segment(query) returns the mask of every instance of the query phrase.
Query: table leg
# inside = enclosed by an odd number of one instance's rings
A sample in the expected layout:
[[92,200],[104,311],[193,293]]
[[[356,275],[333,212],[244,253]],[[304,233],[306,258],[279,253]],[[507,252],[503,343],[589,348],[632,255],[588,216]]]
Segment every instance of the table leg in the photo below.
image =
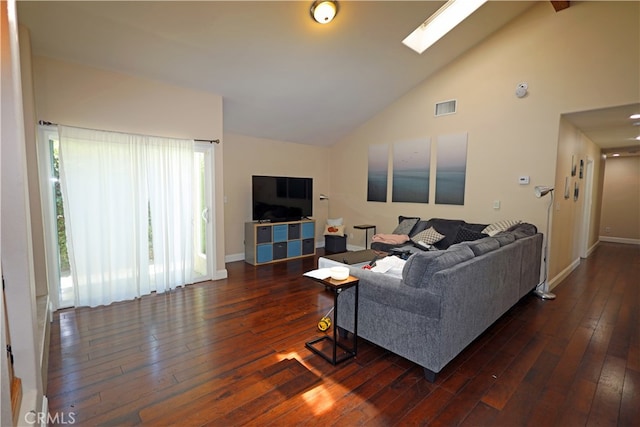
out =
[[[365,230],[365,238],[366,240],[365,245],[365,249],[370,249],[370,241],[368,236],[369,230],[369,228],[368,228],[366,229]],[[377,234],[376,233],[376,229],[377,228],[373,227],[373,235]]]

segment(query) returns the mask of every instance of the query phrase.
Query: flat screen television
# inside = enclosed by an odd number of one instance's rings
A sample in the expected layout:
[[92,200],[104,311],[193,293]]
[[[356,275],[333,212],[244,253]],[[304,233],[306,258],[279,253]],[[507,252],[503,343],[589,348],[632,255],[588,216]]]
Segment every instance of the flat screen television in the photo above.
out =
[[265,176],[253,175],[252,180],[252,212],[254,221],[263,221],[278,222],[299,220],[312,215],[313,203],[312,199],[313,189],[313,178]]

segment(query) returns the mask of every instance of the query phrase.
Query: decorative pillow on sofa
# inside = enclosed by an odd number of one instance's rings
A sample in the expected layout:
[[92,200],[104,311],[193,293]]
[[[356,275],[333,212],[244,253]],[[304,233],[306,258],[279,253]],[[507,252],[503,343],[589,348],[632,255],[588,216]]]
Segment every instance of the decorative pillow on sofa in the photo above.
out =
[[342,225],[333,225],[327,224],[325,228],[324,235],[338,235],[343,236],[344,234],[344,226]]
[[468,225],[462,220],[457,220],[438,218],[431,218],[429,221],[429,227],[426,228],[432,227],[436,230],[441,234],[446,237],[434,245],[437,249],[442,250],[446,249],[453,244],[455,238],[460,227]]
[[502,231],[506,231],[511,227],[521,222],[521,220],[506,220],[497,222],[491,224],[482,230],[482,233],[488,234],[489,236],[493,236]]
[[432,227],[419,233],[411,237],[411,239],[414,243],[423,242],[430,245],[438,242],[445,238],[445,236],[439,233]]
[[429,223],[429,221],[423,220],[419,220],[411,231],[410,236],[414,236],[423,231],[431,227]]
[[399,224],[394,230],[391,234],[405,235],[409,235],[411,231],[416,224],[419,220],[419,218],[406,218],[400,217],[402,219]]
[[474,241],[488,236],[488,234],[483,233],[472,230],[463,226],[459,229],[457,234],[454,240],[453,244],[459,243],[465,241]]

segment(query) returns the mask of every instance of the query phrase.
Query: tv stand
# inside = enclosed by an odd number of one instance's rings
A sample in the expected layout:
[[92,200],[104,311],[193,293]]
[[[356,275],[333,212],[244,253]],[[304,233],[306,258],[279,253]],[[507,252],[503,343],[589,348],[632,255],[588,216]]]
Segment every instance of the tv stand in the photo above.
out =
[[255,222],[245,222],[245,262],[254,265],[260,265],[315,255],[315,221],[308,219],[273,223]]

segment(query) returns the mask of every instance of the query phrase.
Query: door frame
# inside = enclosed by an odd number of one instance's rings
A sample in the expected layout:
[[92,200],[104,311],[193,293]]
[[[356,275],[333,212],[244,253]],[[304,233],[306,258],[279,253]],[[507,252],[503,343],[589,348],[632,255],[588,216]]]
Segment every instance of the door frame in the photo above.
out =
[[593,176],[594,160],[588,157],[586,159],[586,164],[584,170],[584,177],[585,185],[583,209],[582,214],[582,223],[580,251],[580,258],[587,258],[589,254],[589,241],[591,226],[591,215],[593,200]]

